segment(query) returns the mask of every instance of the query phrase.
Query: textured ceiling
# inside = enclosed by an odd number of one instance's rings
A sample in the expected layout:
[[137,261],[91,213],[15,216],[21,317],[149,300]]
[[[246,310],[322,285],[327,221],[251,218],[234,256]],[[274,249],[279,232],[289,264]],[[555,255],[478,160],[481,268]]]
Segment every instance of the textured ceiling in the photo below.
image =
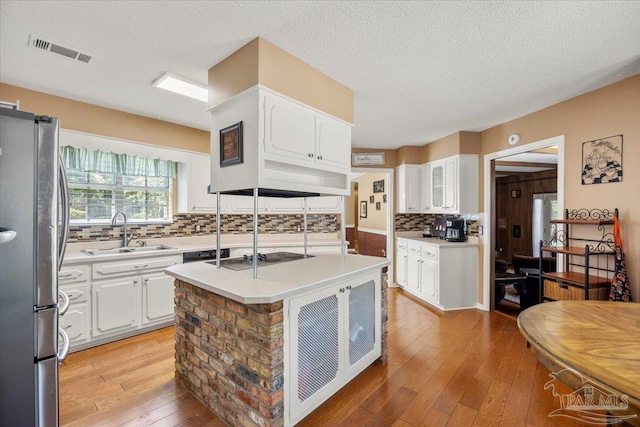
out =
[[[260,35],[355,91],[354,147],[395,148],[404,145],[421,145],[460,130],[478,131],[540,109],[640,72],[640,1],[569,2],[386,2],[340,1],[336,2],[210,1],[0,1],[0,81],[77,100],[204,129],[210,128],[205,104],[151,87],[150,82],[166,70],[206,84],[208,68]],[[94,56],[89,66],[26,47],[30,34]]]

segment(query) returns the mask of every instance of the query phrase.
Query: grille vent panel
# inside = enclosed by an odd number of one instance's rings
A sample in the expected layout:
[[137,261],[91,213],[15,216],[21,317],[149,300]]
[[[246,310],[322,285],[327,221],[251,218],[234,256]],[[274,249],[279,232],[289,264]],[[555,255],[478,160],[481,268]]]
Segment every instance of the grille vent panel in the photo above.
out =
[[332,295],[326,298],[306,305],[302,307],[298,316],[298,398],[302,403],[338,376],[338,299],[336,295]]
[[375,285],[374,281],[370,281],[362,285],[355,287],[350,291],[349,296],[349,362],[351,366],[356,363],[373,350],[375,343],[376,330],[375,329]]
[[61,46],[45,40],[33,35],[30,35],[28,44],[31,48],[55,54],[72,60],[76,60],[81,63],[88,64],[92,58],[90,55],[76,51],[76,50]]

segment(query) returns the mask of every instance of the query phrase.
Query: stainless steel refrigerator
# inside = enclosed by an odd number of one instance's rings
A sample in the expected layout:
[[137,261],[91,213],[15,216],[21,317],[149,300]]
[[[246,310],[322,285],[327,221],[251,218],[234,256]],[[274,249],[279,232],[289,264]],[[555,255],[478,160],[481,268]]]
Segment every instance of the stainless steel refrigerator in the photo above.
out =
[[0,109],[0,426],[32,426],[45,427],[58,425],[58,367],[68,352],[69,342],[65,333],[58,328],[58,316],[68,308],[68,298],[58,293],[57,274],[64,255],[68,225],[68,195],[64,170],[59,162],[58,141],[58,119],[20,111],[15,107],[7,107],[4,102]]

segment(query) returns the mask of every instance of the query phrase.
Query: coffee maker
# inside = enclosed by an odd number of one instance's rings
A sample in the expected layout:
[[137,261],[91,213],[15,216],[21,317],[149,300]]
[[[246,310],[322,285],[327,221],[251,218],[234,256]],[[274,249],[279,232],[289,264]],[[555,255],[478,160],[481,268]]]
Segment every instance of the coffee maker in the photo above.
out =
[[466,240],[465,227],[465,221],[462,219],[456,219],[452,220],[447,220],[444,237],[446,241],[451,242],[463,242]]

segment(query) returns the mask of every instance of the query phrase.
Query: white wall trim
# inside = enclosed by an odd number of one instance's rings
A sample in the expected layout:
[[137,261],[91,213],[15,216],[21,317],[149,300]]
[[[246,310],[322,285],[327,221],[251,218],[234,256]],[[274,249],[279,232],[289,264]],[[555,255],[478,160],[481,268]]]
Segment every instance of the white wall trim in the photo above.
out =
[[[492,309],[491,292],[491,286],[492,286],[490,274],[491,266],[491,249],[495,246],[493,231],[493,223],[491,199],[495,189],[494,183],[491,179],[491,171],[492,173],[491,161],[503,157],[557,145],[558,149],[557,182],[558,206],[558,212],[564,212],[565,175],[564,171],[565,167],[565,135],[559,135],[557,136],[488,154],[484,155],[484,235],[480,237],[484,238],[483,255],[483,298],[482,309],[488,311]],[[563,265],[562,257],[558,256],[558,265]]]
[[395,195],[394,168],[352,168],[351,172],[360,174],[373,173],[385,173],[387,182],[386,192],[387,194],[387,201],[386,205],[387,213],[386,236],[387,236],[386,249],[386,259],[390,261],[390,265],[388,267],[388,282],[391,283],[394,281],[394,240],[395,236],[394,223],[394,217],[395,207],[394,203]]
[[358,229],[357,231],[367,232],[368,233],[382,235],[386,235],[389,233],[385,230],[381,230],[366,228],[362,227],[358,227]]

